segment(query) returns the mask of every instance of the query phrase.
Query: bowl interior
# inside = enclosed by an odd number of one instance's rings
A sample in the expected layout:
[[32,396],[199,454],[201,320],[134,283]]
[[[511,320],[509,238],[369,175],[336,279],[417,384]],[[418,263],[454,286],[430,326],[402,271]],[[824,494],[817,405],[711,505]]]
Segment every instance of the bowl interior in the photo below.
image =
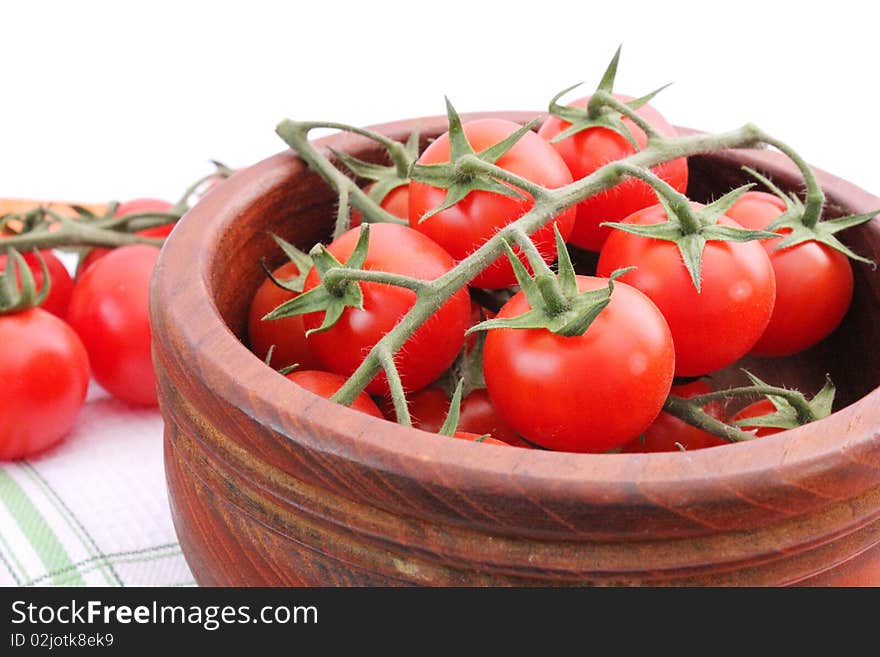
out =
[[[259,262],[263,258],[271,268],[285,260],[269,235],[274,233],[306,250],[317,241],[329,239],[335,215],[335,195],[315,173],[304,171],[294,191],[270,187],[259,206],[249,206],[214,255],[209,272],[209,282],[217,309],[230,330],[246,345],[248,301],[264,278]],[[772,384],[798,388],[809,394],[817,392],[829,374],[838,388],[835,411],[853,403],[880,385],[880,350],[876,349],[880,336],[880,316],[876,310],[880,296],[880,275],[868,266],[854,263],[855,292],[851,308],[841,325],[830,337],[811,349],[790,357],[767,359],[749,357],[713,375],[716,387],[741,384],[746,381],[741,368],[746,368]],[[749,180],[741,168],[743,155],[718,154],[691,157],[688,196],[698,201],[708,201]],[[842,239],[858,253],[870,255],[876,247],[878,227],[871,224],[844,232]],[[785,168],[768,172],[783,190],[801,190],[802,183],[792,171]],[[361,141],[351,153],[368,161],[381,161],[383,152]],[[825,216],[832,217],[854,212],[830,192]],[[579,252],[573,257],[582,273],[591,273],[597,259],[594,254]],[[422,137],[426,141],[437,135],[429,132]],[[398,134],[395,138],[404,139],[407,134]]]

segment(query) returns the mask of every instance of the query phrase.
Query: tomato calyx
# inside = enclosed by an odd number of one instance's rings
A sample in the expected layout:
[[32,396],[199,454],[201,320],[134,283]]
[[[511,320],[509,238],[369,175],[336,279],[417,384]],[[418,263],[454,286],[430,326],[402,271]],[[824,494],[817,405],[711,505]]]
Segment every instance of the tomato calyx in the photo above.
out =
[[0,316],[18,313],[41,305],[49,295],[51,284],[51,277],[44,259],[39,251],[35,251],[43,276],[43,282],[42,289],[38,291],[34,275],[23,256],[15,248],[7,248],[7,263],[5,268],[0,274]]
[[[761,427],[785,429],[791,429],[827,417],[832,410],[836,389],[830,378],[826,374],[826,381],[821,390],[808,400],[801,392],[784,388],[774,389],[752,373],[743,371],[753,384],[748,388],[754,393],[760,394],[771,402],[776,411],[770,414],[742,419],[732,422],[733,426]],[[739,389],[732,389],[725,391],[728,397],[734,396]]]
[[465,134],[460,117],[447,97],[446,104],[449,127],[450,162],[435,164],[414,164],[410,174],[412,179],[448,191],[443,202],[420,217],[419,224],[437,214],[456,205],[474,191],[484,191],[525,200],[526,196],[519,189],[529,192],[534,196],[545,193],[543,189],[495,166],[496,162],[516,144],[523,136],[537,125],[537,119],[526,124],[501,141],[476,153]]
[[753,230],[735,226],[721,225],[716,223],[725,213],[753,184],[744,185],[729,192],[708,205],[695,207],[687,197],[653,174],[639,169],[627,170],[654,187],[660,204],[663,208],[668,220],[658,224],[641,225],[624,222],[603,222],[601,226],[607,226],[636,235],[675,243],[697,292],[701,291],[701,272],[703,251],[708,241],[722,241],[745,242],[779,237],[776,233],[760,230]]
[[377,204],[381,203],[389,193],[401,186],[408,185],[410,181],[410,171],[419,156],[419,146],[420,134],[417,127],[410,135],[402,149],[394,152],[389,152],[394,164],[388,166],[365,161],[341,151],[330,149],[336,159],[343,163],[348,170],[359,178],[374,181],[366,195]]
[[306,336],[313,333],[326,331],[333,327],[347,307],[363,308],[363,296],[361,288],[355,280],[338,276],[330,281],[327,272],[344,270],[349,271],[360,270],[366,260],[369,241],[369,224],[362,224],[356,247],[344,264],[331,254],[323,244],[317,244],[309,254],[321,281],[319,285],[305,293],[286,301],[264,316],[264,320],[280,319],[297,315],[320,311],[325,313],[321,326],[306,332]]
[[306,278],[313,265],[312,258],[292,244],[274,233],[269,233],[272,238],[288,258],[296,267],[298,274],[287,279],[279,279],[268,266],[264,257],[260,262],[261,267],[268,278],[278,287],[291,292],[302,293]]
[[845,255],[849,258],[876,267],[873,261],[857,254],[835,237],[838,232],[866,223],[876,216],[880,210],[832,219],[810,222],[805,205],[795,193],[786,194],[768,178],[757,171],[748,167],[741,167],[750,175],[758,180],[785,204],[786,210],[767,225],[767,229],[784,235],[783,239],[775,246],[774,251],[779,251],[809,241],[819,242]]
[[579,293],[574,268],[562,237],[554,226],[557,246],[558,274],[554,274],[541,259],[542,267],[532,263],[538,273],[531,276],[506,240],[504,245],[518,282],[532,309],[516,317],[488,319],[470,328],[468,333],[504,328],[511,329],[547,329],[553,333],[569,337],[583,335],[595,319],[610,302],[615,279],[633,269],[632,267],[614,271],[608,278],[608,285],[604,288]]
[[328,330],[334,326],[346,308],[351,307],[363,310],[363,294],[359,282],[368,281],[406,288],[418,293],[430,288],[431,282],[389,272],[362,269],[368,254],[370,226],[367,222],[360,226],[359,238],[354,249],[345,263],[341,263],[323,244],[319,243],[310,251],[309,256],[318,274],[320,283],[308,291],[282,303],[264,316],[263,320],[273,320],[316,312],[325,312],[324,319],[319,327],[306,331],[306,336]]
[[589,129],[596,128],[603,128],[613,131],[626,139],[636,151],[640,150],[639,144],[630,130],[623,121],[624,116],[643,129],[649,140],[662,138],[655,128],[635,112],[650,101],[669,85],[665,85],[639,98],[624,102],[613,96],[613,89],[621,50],[619,46],[585,108],[558,104],[559,99],[584,83],[573,85],[557,93],[549,103],[549,113],[569,123],[569,126],[551,139],[551,143],[556,143]]

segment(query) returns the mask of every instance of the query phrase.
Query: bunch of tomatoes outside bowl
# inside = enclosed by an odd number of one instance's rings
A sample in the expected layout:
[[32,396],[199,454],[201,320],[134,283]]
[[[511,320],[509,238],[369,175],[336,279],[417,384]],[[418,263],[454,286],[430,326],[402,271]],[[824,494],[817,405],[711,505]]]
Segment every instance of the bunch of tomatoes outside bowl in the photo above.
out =
[[[755,439],[828,416],[835,390],[830,381],[811,397],[745,373],[748,385],[713,391],[709,376],[749,355],[784,357],[818,344],[841,323],[854,293],[851,260],[870,262],[837,240],[836,233],[871,220],[873,213],[829,219],[822,216],[825,200],[812,170],[791,147],[751,125],[720,135],[680,135],[649,103],[656,92],[636,99],[613,92],[619,49],[594,93],[563,106],[555,96],[545,120],[522,125],[495,117],[463,122],[447,100],[449,130],[421,148],[417,131],[404,145],[362,128],[322,122],[281,122],[277,132],[339,195],[335,231],[329,243],[316,243],[307,254],[274,235],[288,261],[268,274],[249,305],[248,342],[254,353],[299,386],[364,412],[455,438],[569,452],[637,452],[690,450]],[[804,177],[805,197],[786,194],[760,172],[747,170],[753,181],[703,205],[687,199],[688,154],[761,145],[773,146],[792,160]],[[343,152],[317,150],[306,136],[314,128],[336,128],[370,138],[387,150],[385,161],[363,161]]]
[[[136,407],[157,406],[156,380],[150,352],[149,293],[151,278],[162,244],[193,199],[230,173],[220,164],[216,172],[198,181],[177,204],[146,197],[99,207],[53,204],[21,208],[22,202],[6,201],[0,220],[0,375],[6,400],[0,417],[0,460],[27,458],[50,448],[70,432],[85,401],[91,376],[114,397]],[[78,257],[74,277],[54,251],[55,247],[74,251]]]

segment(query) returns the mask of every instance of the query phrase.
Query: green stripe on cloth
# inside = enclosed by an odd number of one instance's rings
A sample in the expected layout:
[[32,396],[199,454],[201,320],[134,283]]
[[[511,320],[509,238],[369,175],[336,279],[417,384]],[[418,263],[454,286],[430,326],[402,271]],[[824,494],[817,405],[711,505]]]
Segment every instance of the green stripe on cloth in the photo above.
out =
[[[100,567],[101,563],[93,563],[98,559],[111,563],[119,564],[134,563],[147,563],[153,561],[180,556],[182,552],[178,544],[172,543],[143,549],[104,554],[99,557],[94,557],[69,565],[68,570],[77,570],[81,575],[85,575]],[[33,586],[41,583],[53,576],[52,572],[22,584],[26,586]],[[124,586],[120,579],[120,586]]]
[[49,573],[60,573],[53,577],[53,584],[57,586],[71,585],[84,587],[85,583],[81,575],[74,567],[71,571],[72,560],[57,536],[33,502],[17,482],[4,469],[0,469],[0,499],[6,506]]
[[44,492],[52,505],[65,520],[72,531],[76,534],[84,548],[96,561],[107,584],[113,586],[123,586],[122,581],[110,562],[100,550],[94,540],[82,524],[45,478],[29,463],[23,461],[20,465],[25,472]]
[[[23,565],[19,560],[17,556],[0,531],[0,544],[8,555],[10,559],[15,565],[15,569],[13,567],[7,559],[0,554],[1,557],[4,564],[8,569],[17,585],[22,585],[22,579],[26,580],[28,577],[27,573]],[[18,573],[14,570],[18,569]]]

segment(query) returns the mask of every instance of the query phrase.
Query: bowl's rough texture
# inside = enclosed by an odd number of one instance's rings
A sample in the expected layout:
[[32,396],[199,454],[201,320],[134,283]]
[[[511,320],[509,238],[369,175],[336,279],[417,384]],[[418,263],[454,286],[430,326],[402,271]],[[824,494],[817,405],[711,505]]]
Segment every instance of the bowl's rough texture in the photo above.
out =
[[[204,585],[425,585],[708,584],[713,585],[880,584],[880,328],[880,272],[856,264],[856,299],[841,328],[823,344],[794,358],[748,362],[748,366],[775,383],[816,391],[828,371],[840,388],[836,412],[822,421],[766,439],[687,453],[585,455],[544,452],[448,440],[369,417],[312,395],[270,370],[243,345],[248,301],[262,278],[259,258],[275,252],[269,230],[305,247],[330,234],[334,194],[289,151],[240,172],[213,191],[181,221],[162,252],[152,290],[153,348],[165,425],[165,460],[174,521],[183,550],[198,582]],[[783,187],[797,187],[796,170],[774,153],[746,151],[691,158],[691,196],[705,200],[745,180],[739,164],[747,163],[772,175]],[[832,215],[880,208],[880,199],[820,172]],[[876,220],[845,235],[849,246],[880,260],[880,223]],[[437,117],[379,126],[380,131],[403,140],[417,124],[427,137],[445,131],[445,118]],[[337,134],[322,143],[366,158],[377,154],[366,139]],[[499,114],[523,122],[531,113]],[[724,382],[740,375],[733,369],[718,376]]]

